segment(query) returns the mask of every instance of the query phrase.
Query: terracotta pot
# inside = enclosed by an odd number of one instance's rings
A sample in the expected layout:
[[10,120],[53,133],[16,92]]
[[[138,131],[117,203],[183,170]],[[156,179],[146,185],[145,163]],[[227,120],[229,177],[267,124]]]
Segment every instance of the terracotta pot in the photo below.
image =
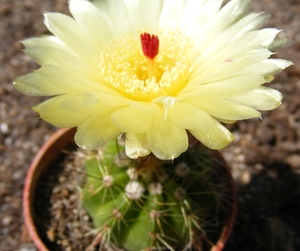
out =
[[[49,250],[42,240],[35,224],[34,217],[33,203],[35,199],[35,191],[42,175],[46,173],[53,162],[56,160],[63,154],[62,151],[71,147],[75,147],[74,139],[75,129],[60,129],[53,135],[49,139],[42,147],[33,160],[27,174],[24,187],[23,196],[23,209],[25,224],[32,240],[39,251],[47,251]],[[216,246],[211,247],[210,251],[221,251],[223,248],[232,230],[234,224],[236,212],[236,187],[230,172],[223,158],[219,152],[215,152],[216,156],[222,163],[220,166],[224,166],[221,171],[222,175],[226,176],[228,187],[225,193],[227,204],[229,205],[227,209],[228,210],[224,226],[220,235],[219,239],[215,245]]]
[[39,235],[34,222],[34,217],[33,202],[35,198],[35,190],[37,186],[40,179],[41,174],[46,172],[51,165],[50,164],[62,154],[62,149],[64,149],[70,145],[74,145],[74,137],[75,129],[61,129],[51,136],[48,141],[44,144],[35,157],[32,162],[27,173],[23,193],[23,211],[25,224],[29,233],[29,234],[39,251],[47,251],[48,249],[42,241]]

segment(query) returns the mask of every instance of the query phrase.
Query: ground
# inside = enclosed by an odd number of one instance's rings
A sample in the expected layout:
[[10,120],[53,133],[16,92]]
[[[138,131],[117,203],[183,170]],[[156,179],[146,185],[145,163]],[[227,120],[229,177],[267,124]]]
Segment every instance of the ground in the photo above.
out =
[[[235,135],[235,141],[228,147],[222,151],[231,168],[238,187],[239,208],[236,224],[232,235],[225,249],[227,251],[243,250],[268,251],[295,251],[300,250],[300,142],[300,69],[296,66],[300,64],[300,0],[277,1],[273,0],[253,0],[253,11],[259,12],[264,11],[272,15],[266,26],[275,27],[283,30],[278,36],[288,38],[286,46],[275,57],[288,59],[296,64],[276,77],[271,86],[282,92],[284,97],[282,105],[277,110],[262,113],[262,120],[258,119],[240,122],[229,127]],[[56,129],[50,125],[42,121],[30,108],[44,99],[24,96],[13,89],[12,81],[16,76],[24,74],[38,67],[22,51],[22,46],[18,41],[31,37],[46,33],[42,13],[50,11],[57,11],[67,13],[67,0],[53,0],[49,1],[39,0],[1,0],[0,7],[0,98],[0,234],[0,245],[2,251],[31,250],[23,244],[29,240],[23,230],[22,207],[22,189],[26,172],[32,158],[39,148]]]

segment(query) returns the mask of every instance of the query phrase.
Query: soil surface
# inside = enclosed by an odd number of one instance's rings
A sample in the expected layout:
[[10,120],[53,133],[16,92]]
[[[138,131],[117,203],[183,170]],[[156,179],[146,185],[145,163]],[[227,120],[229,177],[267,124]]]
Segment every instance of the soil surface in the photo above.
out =
[[[294,62],[296,66],[292,66],[276,77],[271,86],[284,94],[283,104],[276,110],[262,113],[262,120],[258,119],[239,122],[229,127],[235,135],[235,141],[228,147],[222,151],[226,159],[231,166],[233,174],[239,188],[239,206],[237,219],[234,230],[226,247],[225,251],[295,251],[300,250],[300,112],[300,67],[300,39],[300,0],[270,1],[272,0],[253,0],[253,11],[260,12],[264,11],[272,15],[266,26],[283,29],[279,36],[289,39],[286,45],[275,57],[287,59]],[[0,0],[0,61],[1,65],[0,78],[0,246],[2,251],[34,251],[35,249],[26,233],[23,226],[22,211],[22,190],[27,169],[34,155],[38,149],[56,129],[43,121],[31,110],[32,106],[42,101],[45,98],[27,97],[13,89],[12,81],[15,77],[26,73],[37,68],[36,64],[21,51],[23,47],[18,41],[31,37],[47,33],[43,20],[42,13],[52,11],[68,13],[67,0]]]

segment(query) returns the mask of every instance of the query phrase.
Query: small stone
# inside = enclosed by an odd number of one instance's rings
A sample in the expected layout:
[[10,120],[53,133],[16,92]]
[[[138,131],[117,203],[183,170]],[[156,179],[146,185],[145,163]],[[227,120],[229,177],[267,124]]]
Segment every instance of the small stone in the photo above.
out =
[[70,191],[69,193],[68,189],[63,188],[61,191],[63,196],[65,197],[69,197],[70,195]]
[[288,142],[284,142],[280,143],[279,147],[284,151],[292,153],[297,151],[299,148],[299,146],[293,142],[287,141]]
[[8,134],[9,132],[9,128],[7,123],[2,122],[0,125],[0,131],[4,134]]
[[22,243],[20,246],[19,251],[37,251],[37,250],[34,245],[35,244],[29,243]]
[[55,233],[54,229],[50,228],[52,229],[49,229],[46,233],[49,240],[53,242],[55,238]]
[[17,180],[22,179],[20,178],[24,175],[22,171],[17,171],[12,174],[12,178],[13,180]]
[[246,170],[247,171],[242,172],[241,178],[241,182],[244,184],[248,184],[251,180],[251,176],[250,172]]
[[291,167],[297,169],[295,168],[300,168],[300,156],[297,154],[292,154],[294,155],[289,155],[291,156],[287,157],[286,161]]
[[272,143],[270,142],[274,141],[275,135],[274,136],[274,131],[271,129],[267,127],[263,128],[258,128],[256,132],[256,135],[255,135],[260,142],[267,144],[268,143]]
[[12,217],[10,216],[6,216],[2,219],[2,223],[5,227],[6,226],[10,225],[12,221]]

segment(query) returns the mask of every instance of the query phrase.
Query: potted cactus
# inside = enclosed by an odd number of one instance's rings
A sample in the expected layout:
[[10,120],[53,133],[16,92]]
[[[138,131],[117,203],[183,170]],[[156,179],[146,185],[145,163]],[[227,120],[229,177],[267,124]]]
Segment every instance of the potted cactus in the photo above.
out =
[[[95,230],[94,240],[86,250],[99,246],[105,250],[221,250],[230,234],[234,222],[236,207],[235,186],[228,167],[219,152],[204,147],[191,137],[189,149],[182,155],[172,161],[163,161],[152,155],[133,160],[124,155],[124,143],[122,139],[111,141],[97,151],[91,151],[85,152],[84,168],[86,173],[86,181],[81,192],[82,198],[82,205],[88,212],[92,220]],[[26,224],[31,237],[40,251],[51,250],[52,245],[45,233],[41,233],[39,218],[35,211],[36,190],[40,183],[46,182],[42,179],[57,161],[58,157],[65,150],[76,150],[73,138],[75,130],[59,130],[49,139],[35,158],[29,170],[25,184],[23,205]]]
[[[274,75],[290,65],[288,61],[269,57],[285,43],[285,39],[275,39],[278,29],[260,28],[269,17],[263,13],[249,13],[250,0],[232,0],[222,7],[222,0],[187,1],[183,0],[138,1],[126,0],[69,0],[69,7],[73,18],[59,13],[45,13],[45,24],[52,34],[23,41],[25,53],[41,65],[39,69],[26,75],[15,78],[15,88],[27,95],[40,96],[51,96],[48,100],[32,108],[45,120],[60,128],[77,128],[74,137],[77,146],[89,154],[85,165],[87,177],[86,184],[82,190],[83,204],[92,218],[101,246],[109,249],[146,250],[199,250],[206,249],[221,250],[233,223],[226,227],[227,212],[233,219],[234,211],[234,188],[222,157],[214,151],[226,147],[235,138],[224,124],[251,118],[261,118],[261,111],[276,109],[281,103],[282,96],[279,92],[264,85],[273,79]],[[122,162],[114,162],[114,155],[123,156]],[[25,206],[29,204],[26,200],[29,189],[25,189]],[[43,157],[45,167],[50,158]]]

